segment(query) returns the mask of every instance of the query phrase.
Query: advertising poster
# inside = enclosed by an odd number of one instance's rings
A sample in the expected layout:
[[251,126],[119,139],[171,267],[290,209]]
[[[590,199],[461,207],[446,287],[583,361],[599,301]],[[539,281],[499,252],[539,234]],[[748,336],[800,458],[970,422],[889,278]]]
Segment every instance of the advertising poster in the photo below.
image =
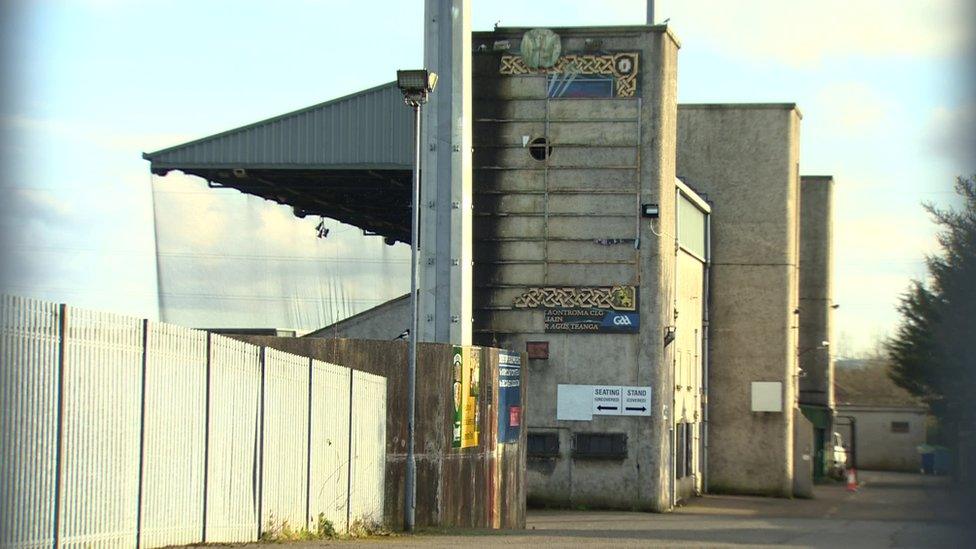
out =
[[480,349],[455,346],[453,350],[452,369],[452,385],[455,409],[454,420],[454,430],[452,440],[452,446],[456,448],[465,448],[478,446],[479,430],[480,361]]
[[467,392],[463,411],[462,438],[461,448],[474,447],[478,445],[479,435],[479,419],[480,371],[480,349],[474,348],[467,348],[468,353],[463,368],[464,376],[464,382]]
[[506,351],[499,351],[498,384],[499,389],[498,422],[498,443],[512,443],[518,441],[522,414],[520,402],[520,388],[521,356],[517,353]]
[[463,351],[462,347],[454,346],[452,356],[452,390],[454,409],[453,429],[452,440],[452,447],[457,448],[461,448],[462,408],[462,379],[463,357]]

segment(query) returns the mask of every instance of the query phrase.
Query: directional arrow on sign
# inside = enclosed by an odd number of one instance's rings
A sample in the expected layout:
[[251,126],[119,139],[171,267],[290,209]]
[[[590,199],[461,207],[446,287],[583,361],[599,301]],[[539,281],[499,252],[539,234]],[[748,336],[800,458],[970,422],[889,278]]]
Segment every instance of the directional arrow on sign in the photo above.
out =
[[626,407],[625,410],[630,411],[639,411],[643,412],[647,410],[645,407]]
[[619,408],[612,406],[597,406],[597,409],[600,410],[616,410]]

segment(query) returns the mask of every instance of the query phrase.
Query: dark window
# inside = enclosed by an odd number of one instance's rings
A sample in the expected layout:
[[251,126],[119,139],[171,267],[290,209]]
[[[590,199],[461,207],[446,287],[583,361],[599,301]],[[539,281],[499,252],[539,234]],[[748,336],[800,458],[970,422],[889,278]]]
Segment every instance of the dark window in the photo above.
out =
[[679,423],[676,427],[675,462],[675,472],[676,478],[684,478],[693,474],[694,442],[694,435],[693,424],[689,423]]
[[609,98],[614,96],[614,82],[612,77],[596,75],[571,75],[560,74],[549,76],[547,81],[549,98]]
[[675,460],[675,474],[676,478],[684,478],[687,474],[686,440],[687,436],[686,423],[679,423],[676,427]]
[[530,457],[558,457],[560,453],[559,448],[559,438],[558,433],[528,433],[527,438],[527,455]]
[[627,435],[622,433],[579,433],[574,435],[573,450],[573,456],[579,458],[614,459],[623,459],[627,457]]
[[552,153],[552,148],[547,139],[543,137],[539,137],[532,140],[529,144],[529,152],[532,157],[537,160],[542,161],[546,160]]
[[891,422],[891,432],[896,433],[908,433],[910,429],[909,428],[909,422]]

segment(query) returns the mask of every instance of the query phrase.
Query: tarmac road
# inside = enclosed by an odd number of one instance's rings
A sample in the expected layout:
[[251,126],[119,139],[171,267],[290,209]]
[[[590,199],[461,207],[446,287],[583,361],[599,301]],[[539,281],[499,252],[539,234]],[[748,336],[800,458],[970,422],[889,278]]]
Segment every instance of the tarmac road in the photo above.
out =
[[426,533],[409,536],[401,535],[357,541],[296,543],[296,547],[322,547],[326,546],[407,548],[474,547],[731,547],[754,546],[809,547],[976,547],[973,506],[963,503],[961,495],[948,489],[947,479],[900,473],[861,472],[861,489],[851,494],[841,485],[817,486],[813,500],[792,500],[769,498],[726,496],[709,496],[697,498],[670,514],[581,511],[530,511],[526,531],[473,531],[449,535]]

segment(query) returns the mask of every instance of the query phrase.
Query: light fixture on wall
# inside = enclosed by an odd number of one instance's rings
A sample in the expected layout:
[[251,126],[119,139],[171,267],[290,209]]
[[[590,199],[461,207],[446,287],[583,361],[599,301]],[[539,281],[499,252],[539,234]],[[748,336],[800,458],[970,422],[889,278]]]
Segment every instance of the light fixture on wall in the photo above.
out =
[[660,213],[658,204],[643,204],[641,207],[641,213],[642,217],[653,218],[658,218]]

